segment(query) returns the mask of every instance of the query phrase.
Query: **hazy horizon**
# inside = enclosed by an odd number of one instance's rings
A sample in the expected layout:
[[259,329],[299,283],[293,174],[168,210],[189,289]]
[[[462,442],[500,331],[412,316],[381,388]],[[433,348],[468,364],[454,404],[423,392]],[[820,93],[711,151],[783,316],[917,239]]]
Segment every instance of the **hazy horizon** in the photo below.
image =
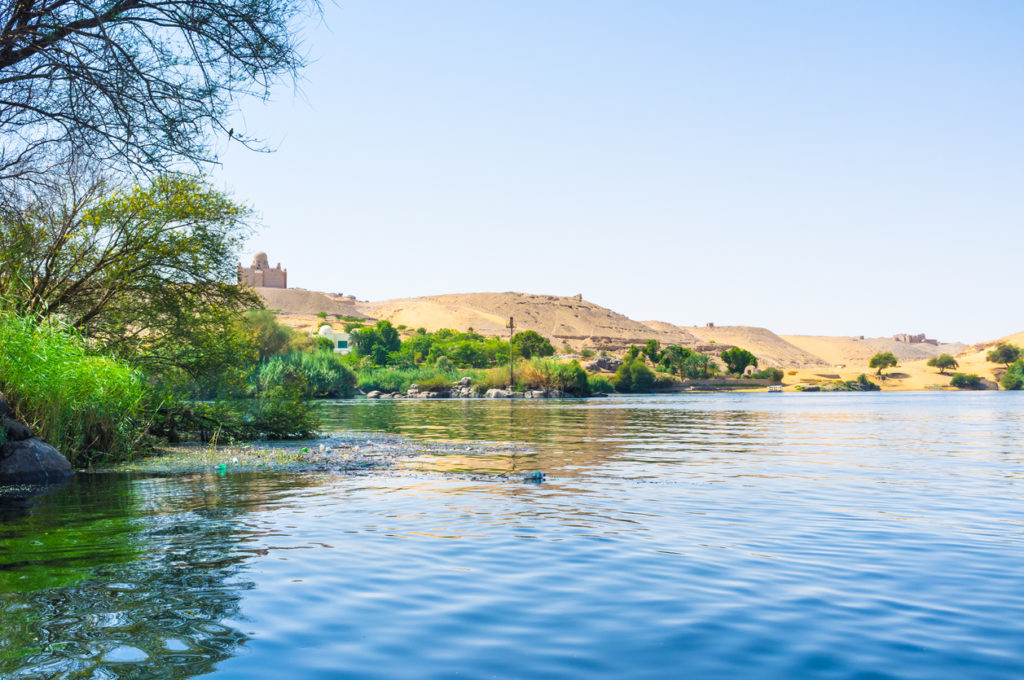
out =
[[245,102],[238,128],[263,136],[278,149],[270,155],[229,147],[214,180],[261,212],[265,227],[251,240],[242,262],[261,249],[289,269],[289,285],[375,300],[436,294],[495,291],[575,295],[639,320],[762,326],[781,334],[888,336],[920,332],[944,341],[979,342],[1024,330],[1011,311],[1018,278],[1013,256],[1024,248],[1022,170],[1024,82],[1020,77],[1024,7],[1012,3],[819,5],[810,3],[704,5],[671,3],[385,4],[354,2],[325,8],[325,25],[310,25],[305,41],[314,63],[304,72],[301,94],[282,87],[270,103]]

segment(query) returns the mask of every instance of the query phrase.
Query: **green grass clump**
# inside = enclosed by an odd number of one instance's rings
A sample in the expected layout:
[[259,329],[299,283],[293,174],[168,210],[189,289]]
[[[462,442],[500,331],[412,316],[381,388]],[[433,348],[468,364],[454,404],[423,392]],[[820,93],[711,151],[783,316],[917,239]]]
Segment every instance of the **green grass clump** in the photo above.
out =
[[591,393],[595,393],[599,392],[606,393],[611,393],[615,391],[614,385],[612,383],[609,379],[603,376],[595,375],[591,375],[587,378]]
[[357,370],[357,374],[359,388],[366,392],[376,390],[384,392],[394,392],[405,393],[411,384],[415,383],[420,385],[422,389],[429,390],[428,385],[439,385],[443,383],[446,388],[466,374],[472,376],[472,371],[454,369],[446,370],[436,366],[424,365],[424,366],[401,368],[361,368]]
[[140,431],[138,419],[147,391],[142,376],[126,364],[113,359],[91,354],[85,341],[73,331],[56,323],[42,323],[10,313],[0,312],[0,389],[21,417],[46,441],[58,449],[76,466],[100,460],[120,460],[128,457]]

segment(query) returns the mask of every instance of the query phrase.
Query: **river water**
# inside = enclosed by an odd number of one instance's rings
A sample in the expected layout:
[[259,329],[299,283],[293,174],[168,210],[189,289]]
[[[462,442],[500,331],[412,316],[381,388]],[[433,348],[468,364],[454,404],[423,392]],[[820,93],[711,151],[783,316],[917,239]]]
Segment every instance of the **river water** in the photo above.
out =
[[[566,401],[338,401],[322,405],[327,428],[392,432],[421,440],[494,441],[496,448],[469,447],[407,459],[392,469],[355,475],[330,473],[78,474],[69,485],[32,498],[8,492],[0,498],[0,677],[7,678],[700,678],[1024,678],[1024,393],[674,395]],[[521,472],[545,471],[543,483],[516,481]]]

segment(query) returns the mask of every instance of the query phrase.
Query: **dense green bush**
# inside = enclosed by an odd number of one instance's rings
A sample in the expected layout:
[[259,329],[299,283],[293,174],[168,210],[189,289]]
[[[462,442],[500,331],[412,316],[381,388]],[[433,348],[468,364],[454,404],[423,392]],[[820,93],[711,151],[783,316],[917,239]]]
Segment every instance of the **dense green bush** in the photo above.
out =
[[880,391],[880,386],[870,381],[866,374],[862,373],[858,377],[856,381],[863,391]]
[[984,389],[982,378],[975,374],[956,373],[949,384],[953,387],[960,389],[970,389],[968,390]]
[[566,363],[551,359],[540,359],[536,358],[519,366],[517,378],[517,389],[534,389],[559,390],[575,396],[587,396],[591,393],[587,374],[578,361],[574,360]]
[[139,419],[143,411],[147,392],[141,374],[122,362],[90,353],[85,342],[76,333],[54,322],[42,323],[9,313],[0,313],[0,389],[21,417],[45,440],[60,450],[73,464],[82,465],[105,457],[116,459],[127,457],[141,430]]
[[780,382],[783,378],[784,374],[782,370],[774,367],[768,367],[759,372],[752,374],[751,378],[772,380],[774,382]]
[[622,365],[618,368],[612,381],[615,387],[616,391],[628,393],[642,392],[650,390],[654,386],[655,374],[646,366],[644,362],[634,355],[631,359],[627,353],[627,358]]
[[595,375],[590,375],[588,378],[588,382],[591,393],[610,393],[615,391],[615,387],[609,379],[603,376]]
[[1018,359],[1010,366],[1005,375],[1001,379],[1000,384],[1004,389],[1011,390],[1019,390],[1024,388],[1024,359]]
[[515,334],[512,342],[515,355],[527,359],[534,357],[542,357],[551,356],[555,353],[555,349],[549,340],[532,330],[527,330]]
[[726,365],[729,373],[738,375],[743,374],[747,366],[758,367],[758,361],[752,352],[738,347],[734,347],[721,353],[720,358]]
[[354,373],[336,353],[322,351],[304,352],[299,351],[273,357],[258,368],[258,382],[261,390],[268,390],[277,385],[298,381],[303,385],[303,394],[308,398],[345,398],[353,396],[356,377]]
[[464,368],[487,368],[503,364],[507,365],[509,353],[509,343],[496,337],[486,338],[478,333],[470,332],[464,333],[449,329],[441,329],[430,334],[422,329],[418,329],[415,333],[402,341],[398,350],[391,353],[381,365],[395,365],[409,367],[425,363],[433,364],[441,357],[447,357],[454,366]]

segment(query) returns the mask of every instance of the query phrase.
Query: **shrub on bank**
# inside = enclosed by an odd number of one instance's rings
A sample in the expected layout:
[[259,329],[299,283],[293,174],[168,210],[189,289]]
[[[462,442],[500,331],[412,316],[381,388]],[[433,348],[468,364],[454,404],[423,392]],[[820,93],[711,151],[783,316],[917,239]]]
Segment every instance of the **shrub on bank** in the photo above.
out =
[[34,320],[9,313],[0,312],[0,388],[20,416],[45,440],[58,449],[76,466],[106,457],[118,460],[127,457],[141,430],[136,419],[142,407],[147,390],[140,374],[122,362],[89,353],[85,342],[80,336],[56,323],[38,323]]
[[960,389],[967,389],[971,390],[984,389],[982,378],[975,374],[956,373],[949,384],[953,387]]
[[612,381],[617,391],[626,393],[647,391],[653,387],[655,382],[655,374],[638,358],[627,355],[627,357],[623,364],[619,366]]
[[603,376],[597,375],[590,375],[588,378],[588,383],[591,393],[610,393],[615,391],[615,387],[609,379]]
[[1024,360],[1018,359],[1015,363],[1011,365],[1006,373],[1000,381],[1000,385],[1007,390],[1019,390],[1024,388]]
[[470,375],[468,371],[446,370],[437,366],[424,365],[419,367],[405,368],[398,368],[360,367],[356,372],[359,388],[365,392],[374,391],[405,393],[411,384],[415,383],[426,389],[425,385],[442,384],[449,386],[464,375]]
[[783,378],[783,371],[780,369],[772,367],[768,367],[759,372],[757,372],[751,375],[752,378],[770,380],[773,382],[780,382]]
[[340,356],[330,352],[320,351],[308,352],[297,351],[273,357],[259,367],[258,379],[261,389],[266,390],[276,385],[280,385],[298,380],[304,385],[304,395],[308,398],[345,398],[353,396],[356,377],[354,373],[343,361]]

